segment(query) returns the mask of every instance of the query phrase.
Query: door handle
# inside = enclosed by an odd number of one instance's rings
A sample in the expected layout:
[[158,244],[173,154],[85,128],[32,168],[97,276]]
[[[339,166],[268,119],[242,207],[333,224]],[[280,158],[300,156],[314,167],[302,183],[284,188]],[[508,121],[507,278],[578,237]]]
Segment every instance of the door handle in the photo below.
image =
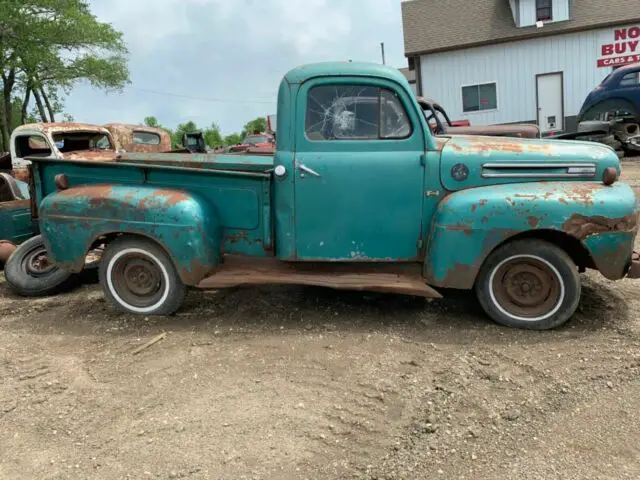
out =
[[[309,174],[316,177],[320,177],[321,175],[315,171],[308,167],[307,167],[303,164],[299,164],[299,168],[300,170]],[[303,175],[305,174],[300,174]]]

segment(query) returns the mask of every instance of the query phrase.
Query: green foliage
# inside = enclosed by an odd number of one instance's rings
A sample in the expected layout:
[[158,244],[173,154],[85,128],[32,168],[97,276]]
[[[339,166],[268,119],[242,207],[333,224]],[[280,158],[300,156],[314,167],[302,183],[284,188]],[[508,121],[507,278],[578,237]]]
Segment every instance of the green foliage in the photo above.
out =
[[[218,124],[213,122],[208,128],[200,129],[196,123],[192,121],[185,122],[178,125],[175,130],[163,126],[155,116],[148,116],[143,119],[144,125],[151,127],[165,129],[171,136],[173,149],[182,148],[182,138],[184,133],[202,132],[205,142],[210,149],[217,149],[226,146],[233,146],[241,143],[244,136],[238,133],[233,133],[223,137]],[[259,118],[253,121],[248,123],[245,129],[250,125],[258,125],[260,128]],[[257,131],[264,131],[264,129],[260,129]]]
[[3,114],[0,119],[3,143],[7,144],[7,138],[15,125],[12,104],[20,99],[20,113],[17,117],[22,121],[22,104],[27,112],[30,102],[35,102],[38,114],[42,121],[53,121],[56,115],[62,111],[62,93],[67,92],[78,80],[85,80],[99,88],[121,88],[129,82],[129,76],[126,59],[127,50],[121,33],[108,24],[100,22],[91,12],[87,0],[0,0],[0,71],[2,83],[2,94]]
[[260,133],[265,132],[267,128],[267,122],[266,117],[257,117],[249,122],[245,125],[241,134],[243,138],[244,137],[249,134]]
[[219,126],[214,122],[209,128],[205,129],[203,133],[204,139],[207,145],[211,148],[216,149],[221,147],[225,144],[221,134]]
[[239,134],[238,133],[234,133],[224,137],[224,143],[226,146],[230,146],[234,145],[242,143],[241,142],[243,137]]

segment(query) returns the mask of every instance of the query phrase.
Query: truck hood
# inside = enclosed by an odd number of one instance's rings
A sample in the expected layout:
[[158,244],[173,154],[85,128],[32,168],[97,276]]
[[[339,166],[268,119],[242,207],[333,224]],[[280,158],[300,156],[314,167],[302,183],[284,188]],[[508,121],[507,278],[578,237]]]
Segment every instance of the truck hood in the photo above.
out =
[[158,153],[154,154],[144,153],[124,153],[118,158],[118,162],[122,163],[143,164],[149,164],[211,170],[225,170],[259,172],[265,172],[273,168],[273,156],[262,154],[245,155],[233,154],[199,154],[177,153]]
[[614,167],[620,175],[620,162],[614,150],[607,146],[598,143],[561,140],[521,139],[501,137],[455,135],[448,138],[439,136],[438,145],[441,150],[441,181],[446,190],[454,191],[486,185],[535,181],[581,180],[600,181],[606,167]]

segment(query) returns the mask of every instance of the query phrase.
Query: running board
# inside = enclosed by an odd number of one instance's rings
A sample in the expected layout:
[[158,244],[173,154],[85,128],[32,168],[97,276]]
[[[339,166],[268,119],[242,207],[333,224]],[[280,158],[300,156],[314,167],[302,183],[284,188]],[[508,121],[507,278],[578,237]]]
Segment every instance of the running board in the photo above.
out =
[[203,289],[215,289],[247,285],[272,284],[305,285],[324,287],[342,290],[375,291],[433,298],[442,298],[441,294],[426,284],[422,278],[420,264],[405,265],[389,264],[327,263],[309,263],[303,262],[287,263],[272,259],[261,259],[229,256],[212,275],[203,280],[196,288]]

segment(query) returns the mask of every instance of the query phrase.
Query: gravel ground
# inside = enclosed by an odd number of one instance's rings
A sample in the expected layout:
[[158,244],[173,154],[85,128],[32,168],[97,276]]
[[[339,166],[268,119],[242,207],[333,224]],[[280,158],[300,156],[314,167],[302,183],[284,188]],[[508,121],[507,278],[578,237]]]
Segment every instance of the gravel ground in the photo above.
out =
[[[412,479],[435,478],[478,479],[640,479],[640,312],[640,281],[609,282],[593,271],[583,276],[585,286],[578,314],[562,328],[542,333],[499,327],[485,318],[471,293],[445,292],[445,300],[434,302],[393,295],[351,293],[304,287],[265,287],[191,293],[184,308],[174,317],[148,318],[117,314],[106,304],[98,286],[90,283],[63,295],[30,301],[12,296],[2,279],[0,294],[0,479],[132,478],[243,479]],[[624,177],[640,188],[640,161],[623,164]],[[132,354],[137,347],[164,331],[167,337],[136,356]]]

